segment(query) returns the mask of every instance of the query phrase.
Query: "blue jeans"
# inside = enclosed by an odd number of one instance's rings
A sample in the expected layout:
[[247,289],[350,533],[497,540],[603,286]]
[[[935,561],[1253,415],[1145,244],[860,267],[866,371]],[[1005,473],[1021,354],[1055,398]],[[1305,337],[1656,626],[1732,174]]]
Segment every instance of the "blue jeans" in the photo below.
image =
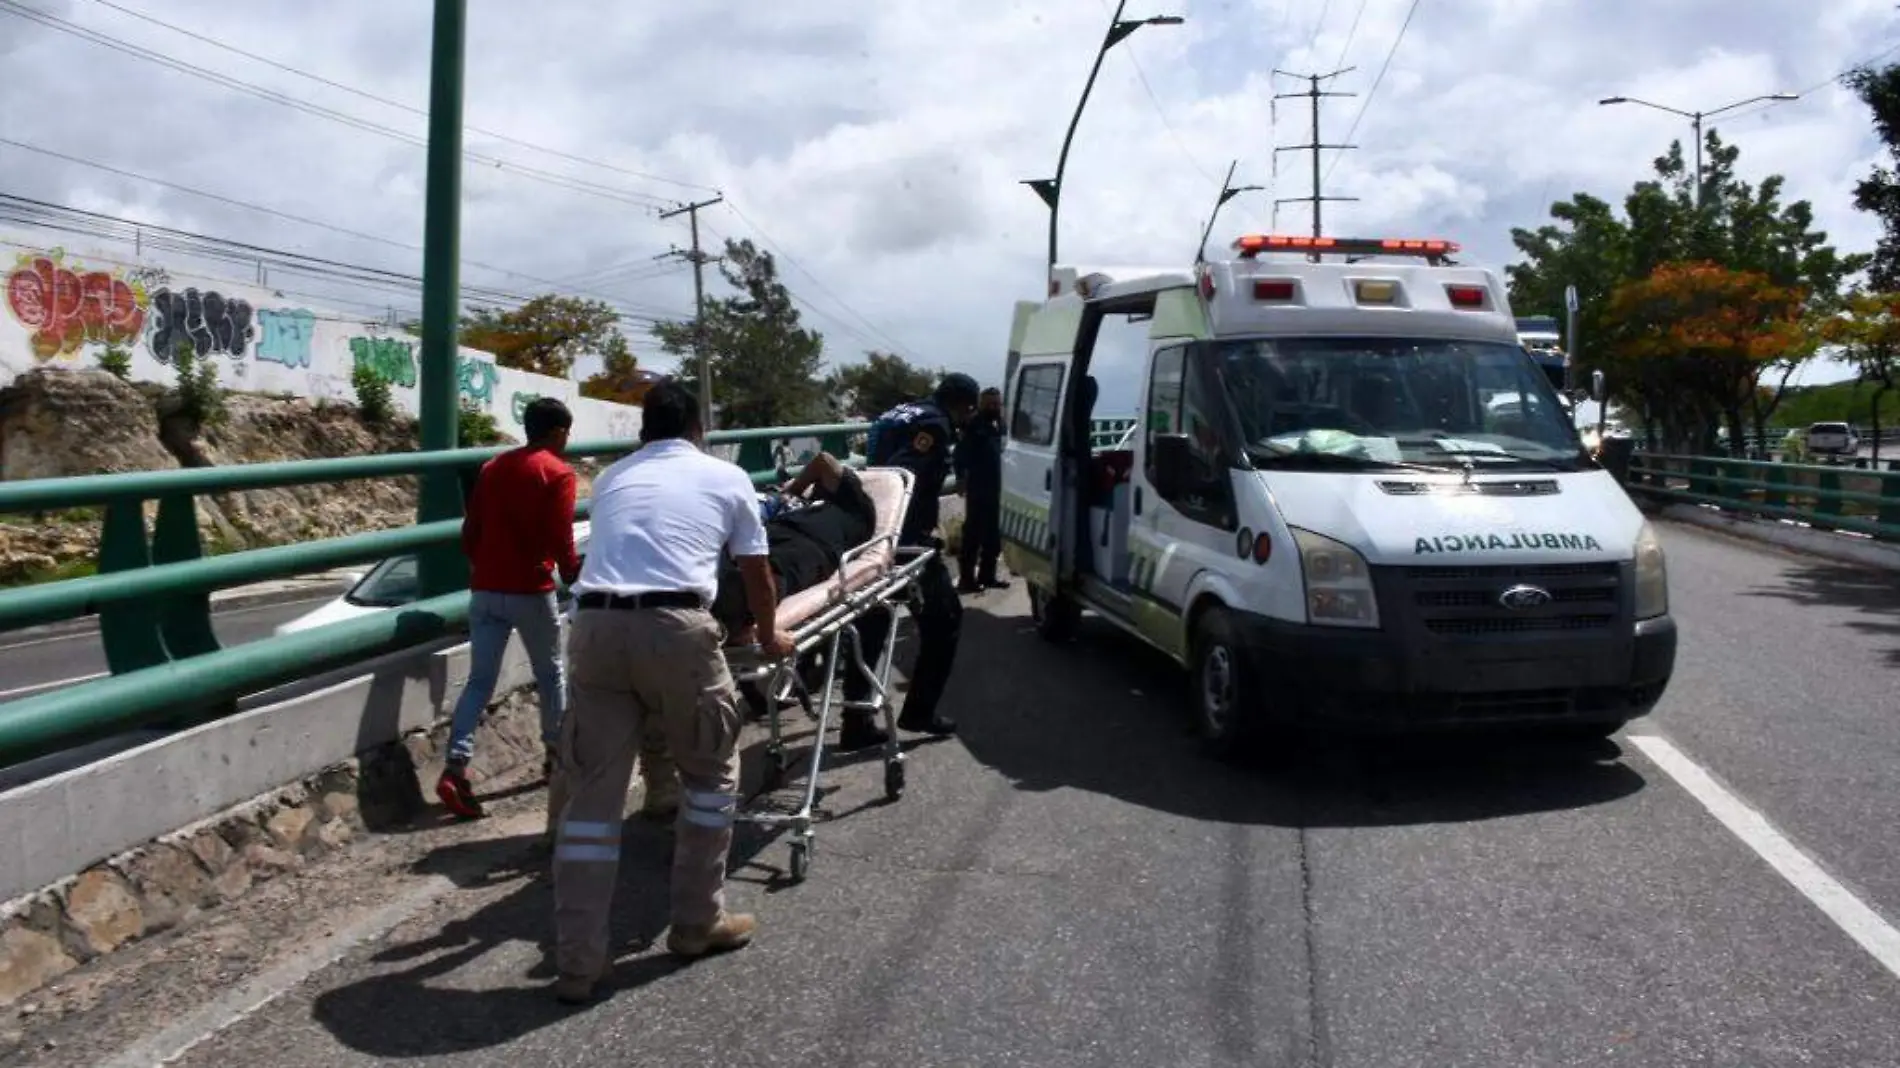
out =
[[542,740],[549,745],[557,743],[566,695],[563,658],[560,646],[560,624],[555,594],[512,594],[475,590],[471,595],[469,622],[471,651],[470,672],[452,718],[448,759],[465,764],[473,754],[475,729],[496,688],[502,660],[511,633],[520,633],[541,697]]

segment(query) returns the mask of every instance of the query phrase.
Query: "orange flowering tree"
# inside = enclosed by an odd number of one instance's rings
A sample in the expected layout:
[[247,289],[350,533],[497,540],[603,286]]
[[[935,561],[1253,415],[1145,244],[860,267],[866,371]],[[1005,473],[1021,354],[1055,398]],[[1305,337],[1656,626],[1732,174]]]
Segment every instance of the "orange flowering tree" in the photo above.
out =
[[1648,277],[1619,286],[1610,297],[1605,334],[1613,369],[1648,425],[1669,427],[1695,438],[1694,447],[1711,449],[1717,426],[1726,425],[1732,446],[1739,447],[1750,429],[1760,436],[1794,370],[1814,354],[1819,340],[1804,287],[1777,284],[1765,273],[1730,269],[1704,261],[1660,264]]

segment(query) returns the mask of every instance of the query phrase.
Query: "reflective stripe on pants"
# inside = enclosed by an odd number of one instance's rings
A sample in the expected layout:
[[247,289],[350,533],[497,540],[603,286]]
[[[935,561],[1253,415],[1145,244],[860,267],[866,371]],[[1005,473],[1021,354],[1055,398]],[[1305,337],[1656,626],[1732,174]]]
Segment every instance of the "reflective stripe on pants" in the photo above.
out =
[[635,761],[648,725],[659,722],[685,794],[675,829],[670,911],[674,925],[689,926],[711,923],[724,908],[723,885],[737,799],[739,765],[736,748],[741,723],[738,697],[722,653],[720,628],[705,610],[579,611],[572,626],[569,655],[570,703],[562,725],[559,756],[566,798],[563,810],[551,819],[556,832],[554,875],[557,967],[563,975],[596,976],[606,967],[612,902],[618,871],[620,829]]

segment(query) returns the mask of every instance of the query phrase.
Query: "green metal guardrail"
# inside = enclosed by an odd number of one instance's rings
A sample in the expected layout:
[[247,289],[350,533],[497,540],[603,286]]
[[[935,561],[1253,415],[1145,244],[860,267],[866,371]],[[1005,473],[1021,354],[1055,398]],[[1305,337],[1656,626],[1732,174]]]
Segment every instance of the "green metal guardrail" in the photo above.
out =
[[1817,528],[1863,534],[1877,539],[1900,541],[1900,473],[1833,465],[1804,465],[1709,457],[1637,453],[1631,459],[1627,487],[1631,493],[1669,501],[1710,505],[1735,512],[1803,522]]
[[[365,656],[441,637],[466,620],[468,591],[432,598],[401,609],[222,650],[211,627],[210,591],[451,544],[459,537],[459,521],[452,520],[206,558],[199,535],[194,500],[198,495],[422,474],[445,470],[469,471],[505,449],[481,448],[0,483],[0,515],[104,505],[97,576],[0,591],[0,632],[96,612],[111,677],[0,704],[0,765],[142,725],[180,726],[226,713],[238,696]],[[739,444],[738,462],[760,483],[775,478],[769,458],[776,441],[816,436],[824,449],[842,456],[865,425],[847,424],[714,432],[709,444]],[[570,457],[625,454],[638,446],[630,442],[599,441],[570,444]],[[149,541],[144,520],[147,502],[158,504]],[[577,505],[577,518],[586,516],[591,500]]]

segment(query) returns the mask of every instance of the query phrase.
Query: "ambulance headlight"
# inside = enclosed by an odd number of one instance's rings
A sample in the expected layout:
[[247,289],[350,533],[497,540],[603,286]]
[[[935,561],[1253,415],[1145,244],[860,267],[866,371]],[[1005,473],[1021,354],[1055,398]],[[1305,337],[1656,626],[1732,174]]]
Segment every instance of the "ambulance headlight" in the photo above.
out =
[[1370,568],[1364,557],[1349,545],[1296,527],[1292,532],[1299,552],[1304,579],[1308,622],[1314,625],[1378,628],[1379,620]]
[[1664,616],[1668,611],[1668,597],[1664,551],[1650,523],[1645,520],[1636,540],[1634,552],[1634,600],[1635,618],[1642,620]]

